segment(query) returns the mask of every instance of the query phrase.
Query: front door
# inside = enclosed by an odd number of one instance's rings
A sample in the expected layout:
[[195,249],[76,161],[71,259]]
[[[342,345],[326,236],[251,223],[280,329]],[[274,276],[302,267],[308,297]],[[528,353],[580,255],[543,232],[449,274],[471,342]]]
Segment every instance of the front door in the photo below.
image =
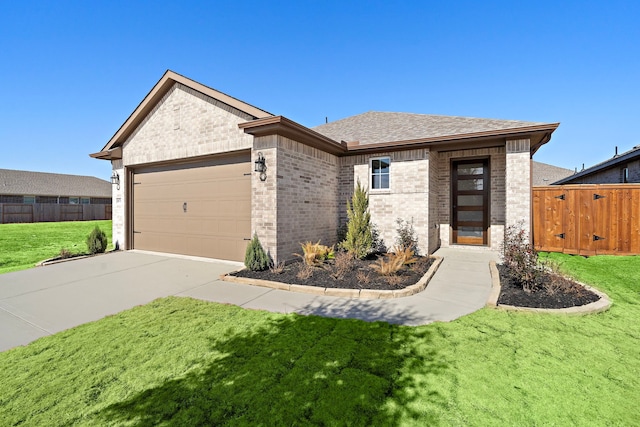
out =
[[452,192],[451,197],[453,238],[452,243],[470,245],[487,245],[488,224],[489,188],[489,175],[488,159],[470,160],[452,161]]

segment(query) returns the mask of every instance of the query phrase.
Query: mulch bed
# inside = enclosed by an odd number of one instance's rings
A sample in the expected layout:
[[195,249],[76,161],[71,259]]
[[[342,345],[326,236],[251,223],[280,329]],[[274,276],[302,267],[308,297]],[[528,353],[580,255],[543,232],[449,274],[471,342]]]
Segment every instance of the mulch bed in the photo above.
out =
[[231,274],[235,276],[265,280],[291,284],[295,284],[328,288],[357,289],[390,290],[402,289],[417,283],[427,271],[433,262],[433,258],[425,257],[419,257],[416,263],[402,268],[397,275],[386,277],[379,274],[370,267],[379,256],[375,255],[363,260],[354,260],[350,268],[339,275],[334,260],[329,260],[320,266],[313,268],[311,278],[300,277],[300,273],[304,266],[303,262],[295,262],[285,266],[283,272],[277,273],[271,270],[259,271],[242,270]]
[[529,293],[525,292],[517,280],[513,278],[508,269],[503,265],[497,265],[500,274],[501,292],[498,300],[498,304],[508,305],[524,307],[558,309],[585,305],[596,301],[600,299],[598,295],[590,291],[583,286],[572,280],[553,273],[545,274],[537,283],[536,290]]

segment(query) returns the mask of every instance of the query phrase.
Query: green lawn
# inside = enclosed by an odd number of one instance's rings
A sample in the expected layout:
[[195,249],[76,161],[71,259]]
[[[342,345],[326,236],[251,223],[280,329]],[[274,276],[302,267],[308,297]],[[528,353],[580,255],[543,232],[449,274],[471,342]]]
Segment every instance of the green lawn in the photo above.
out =
[[106,233],[108,241],[108,250],[112,248],[112,223],[109,219],[105,221],[51,222],[20,224],[0,224],[0,274],[30,268],[40,261],[58,256],[62,248],[69,250],[73,254],[83,253],[87,251],[86,240],[91,231],[97,225]]
[[414,327],[261,312],[185,298],[169,297],[38,341],[0,354],[0,419],[4,425],[275,425],[380,425],[525,426],[552,425],[617,426],[638,425],[640,407],[640,257],[574,257],[552,254],[566,271],[608,293],[615,303],[608,312],[582,317],[505,312],[485,309],[453,322]]

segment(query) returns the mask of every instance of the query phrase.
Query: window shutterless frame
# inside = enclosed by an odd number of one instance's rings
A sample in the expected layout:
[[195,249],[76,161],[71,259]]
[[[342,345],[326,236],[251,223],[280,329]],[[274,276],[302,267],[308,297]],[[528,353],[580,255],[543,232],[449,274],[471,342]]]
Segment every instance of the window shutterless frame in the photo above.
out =
[[391,159],[388,155],[383,157],[374,157],[369,160],[369,173],[370,187],[371,191],[390,190],[390,169]]

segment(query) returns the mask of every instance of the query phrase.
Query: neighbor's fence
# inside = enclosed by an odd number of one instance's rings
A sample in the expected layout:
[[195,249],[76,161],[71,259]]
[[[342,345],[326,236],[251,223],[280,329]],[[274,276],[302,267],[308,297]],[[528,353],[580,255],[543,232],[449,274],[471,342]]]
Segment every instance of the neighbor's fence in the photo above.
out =
[[616,255],[640,255],[640,184],[603,184],[601,185],[576,185],[537,187],[533,188],[533,239],[535,248],[541,251],[562,252],[570,254],[589,255],[605,254]]
[[48,204],[44,203],[26,204],[0,203],[0,223],[21,223],[44,222],[76,221],[95,220],[108,220],[112,219],[112,204]]

